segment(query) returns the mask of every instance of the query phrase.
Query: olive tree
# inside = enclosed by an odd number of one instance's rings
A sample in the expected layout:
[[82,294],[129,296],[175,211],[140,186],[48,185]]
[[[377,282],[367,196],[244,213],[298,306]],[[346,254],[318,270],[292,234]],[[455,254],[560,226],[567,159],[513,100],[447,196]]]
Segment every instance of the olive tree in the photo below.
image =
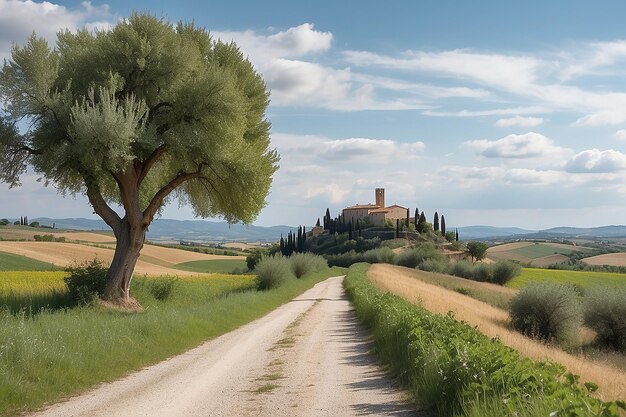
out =
[[[95,212],[113,229],[117,244],[107,277],[106,298],[128,301],[131,277],[144,242],[146,230],[165,202],[173,199],[190,206],[199,217],[220,216],[230,222],[251,222],[264,205],[279,156],[269,145],[270,122],[264,117],[270,96],[263,80],[235,44],[212,39],[205,29],[182,23],[174,25],[146,14],[134,14],[108,31],[59,32],[55,48],[33,34],[24,47],[13,46],[11,59],[0,70],[0,102],[4,106],[0,115],[0,180],[12,186],[20,186],[20,177],[30,165],[46,183],[55,186],[62,194],[85,194]],[[15,125],[22,119],[30,128],[24,134]]]

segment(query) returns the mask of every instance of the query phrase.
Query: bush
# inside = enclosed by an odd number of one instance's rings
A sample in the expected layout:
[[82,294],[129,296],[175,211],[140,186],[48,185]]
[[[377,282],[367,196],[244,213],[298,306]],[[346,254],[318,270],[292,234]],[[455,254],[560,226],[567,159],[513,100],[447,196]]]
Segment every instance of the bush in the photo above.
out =
[[381,248],[374,249],[364,252],[362,258],[364,262],[373,263],[387,263],[394,264],[395,254],[391,248],[387,247],[379,247]]
[[584,307],[584,322],[597,333],[597,341],[601,346],[615,349],[626,353],[626,288],[600,287],[590,287],[585,290]]
[[106,278],[107,270],[98,258],[66,269],[69,274],[64,280],[68,289],[69,295],[72,301],[78,304],[89,304],[93,302],[98,298],[103,296],[106,285]]
[[177,285],[178,285],[178,278],[174,277],[164,277],[152,280],[151,280],[148,287],[150,292],[154,298],[160,301],[164,301],[168,299]]
[[515,329],[527,335],[544,340],[556,339],[564,342],[575,332],[582,322],[582,308],[576,292],[572,286],[550,282],[540,282],[530,284],[522,289],[518,293],[511,301],[509,311],[512,324]]
[[451,265],[449,269],[449,274],[452,275],[468,279],[474,279],[474,265],[467,261],[461,260]]
[[257,264],[255,268],[255,272],[257,276],[257,287],[261,290],[267,290],[279,287],[281,285],[286,281],[294,277],[289,260],[281,255],[274,255],[272,256],[263,257]]
[[489,282],[491,279],[491,269],[490,265],[482,263],[474,264],[473,279],[480,282]]
[[253,251],[253,252],[246,256],[246,264],[249,271],[253,271],[255,268],[257,263],[261,260],[264,255],[266,255],[267,251],[257,249]]
[[435,258],[429,258],[422,262],[418,267],[421,270],[432,272],[442,273],[446,271],[448,267],[447,259]]
[[507,283],[512,279],[517,276],[521,273],[521,268],[519,265],[509,261],[499,261],[492,265],[491,266],[491,277],[490,282],[501,285],[505,285]]
[[296,278],[300,278],[305,275],[312,272],[318,272],[328,267],[326,260],[320,256],[309,253],[296,253],[289,257],[289,261],[292,271]]

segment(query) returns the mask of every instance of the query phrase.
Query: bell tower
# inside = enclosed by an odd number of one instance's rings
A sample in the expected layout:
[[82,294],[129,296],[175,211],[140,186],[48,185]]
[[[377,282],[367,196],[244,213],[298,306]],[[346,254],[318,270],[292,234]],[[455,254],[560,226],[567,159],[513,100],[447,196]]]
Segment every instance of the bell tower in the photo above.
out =
[[383,188],[376,188],[375,191],[375,199],[376,205],[382,208],[386,207],[385,206],[385,189]]

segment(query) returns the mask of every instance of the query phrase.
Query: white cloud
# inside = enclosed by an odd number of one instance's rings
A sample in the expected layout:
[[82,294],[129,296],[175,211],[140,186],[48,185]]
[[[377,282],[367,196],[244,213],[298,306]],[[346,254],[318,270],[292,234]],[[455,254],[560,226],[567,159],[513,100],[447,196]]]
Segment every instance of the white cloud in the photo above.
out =
[[504,181],[509,184],[532,185],[550,185],[560,183],[566,181],[566,174],[561,171],[549,170],[542,170],[517,168],[507,170],[504,176]]
[[521,107],[507,108],[483,110],[478,110],[474,111],[464,110],[456,112],[451,112],[428,110],[421,113],[425,115],[437,117],[474,117],[493,116],[521,114],[528,114],[545,113],[551,111],[547,107],[533,106],[528,106],[526,107]]
[[45,1],[41,2],[17,0],[0,0],[0,59],[9,57],[11,43],[24,44],[34,30],[38,36],[43,37],[53,44],[57,32],[64,29],[68,29],[72,31],[85,27],[89,29],[101,28],[108,28],[116,18],[110,13],[109,5],[94,6],[89,2],[83,2],[79,8],[70,8]]
[[235,41],[242,51],[248,55],[254,63],[261,63],[278,58],[297,57],[312,53],[324,51],[330,49],[333,37],[332,33],[317,31],[312,23],[305,23],[271,35],[262,35],[250,30],[241,32],[223,31],[212,31],[211,34],[214,38],[218,38],[226,42]]
[[553,159],[568,151],[556,145],[552,140],[538,133],[532,132],[520,135],[512,134],[500,139],[494,141],[486,140],[475,140],[465,142],[465,145],[475,150],[481,155],[488,158],[533,158],[549,156]]
[[614,133],[613,137],[618,140],[626,141],[626,129],[621,129]]
[[584,44],[581,48],[570,53],[564,54],[566,62],[560,75],[562,80],[569,80],[574,77],[595,74],[601,74],[602,70],[613,65],[626,57],[626,40],[617,40],[606,42],[596,42]]
[[410,70],[418,70],[444,74],[452,77],[471,80],[489,85],[498,85],[507,89],[516,88],[534,83],[541,65],[540,61],[532,57],[477,53],[465,50],[452,50],[439,52],[407,51],[398,58],[362,51],[347,51],[343,53],[347,62],[359,66],[380,66],[391,69]]
[[568,161],[565,167],[567,172],[574,173],[612,173],[626,170],[626,154],[613,150],[609,150],[601,151],[597,149],[586,150],[577,154]]
[[499,119],[495,122],[495,126],[502,127],[511,127],[515,126],[526,127],[534,127],[540,125],[544,122],[544,118],[532,117],[523,117],[518,115],[511,118],[507,118]]

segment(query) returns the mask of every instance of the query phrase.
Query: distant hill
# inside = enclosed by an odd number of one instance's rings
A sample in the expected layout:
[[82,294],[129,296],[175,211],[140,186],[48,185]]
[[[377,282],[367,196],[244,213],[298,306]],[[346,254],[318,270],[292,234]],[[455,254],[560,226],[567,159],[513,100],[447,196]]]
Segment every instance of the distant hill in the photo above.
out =
[[622,225],[605,226],[589,228],[563,227],[558,227],[537,231],[528,230],[512,227],[471,226],[458,228],[460,240],[488,240],[512,238],[525,239],[561,239],[584,238],[593,239],[622,238],[626,237],[626,226]]
[[[225,222],[219,222],[200,220],[191,220],[185,221],[166,219],[157,219],[150,226],[146,237],[151,240],[174,240],[212,242],[245,241],[250,242],[260,241],[265,242],[269,241],[274,242],[280,239],[281,234],[285,237],[289,231],[296,231],[296,227],[282,225],[269,227],[236,224],[230,225]],[[41,224],[51,226],[54,222],[56,229],[90,230],[103,230],[110,231],[110,229],[102,220],[78,218],[55,219],[47,218],[37,218],[30,221],[37,221]]]
[[458,227],[459,235],[459,239],[465,241],[469,240],[489,238],[494,237],[509,236],[533,233],[534,231],[513,227],[497,227],[481,225],[475,226]]

